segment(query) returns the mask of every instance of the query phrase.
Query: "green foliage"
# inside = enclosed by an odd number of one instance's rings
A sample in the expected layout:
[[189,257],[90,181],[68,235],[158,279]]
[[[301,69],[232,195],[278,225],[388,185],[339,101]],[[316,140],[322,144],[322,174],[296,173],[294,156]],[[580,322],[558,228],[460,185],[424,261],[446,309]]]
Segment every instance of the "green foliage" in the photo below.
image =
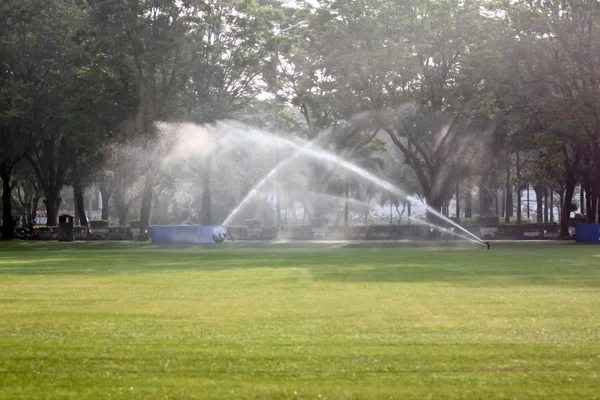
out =
[[90,229],[94,230],[95,229],[105,229],[109,227],[110,223],[108,220],[91,220],[88,222]]
[[[479,225],[481,217],[476,217],[472,218],[461,218],[460,221],[461,225]],[[496,218],[498,218],[498,222],[499,221],[499,217],[483,217],[487,222],[487,218],[491,219],[490,220],[489,222],[493,225],[495,224]],[[521,221],[522,224],[528,224],[532,223],[532,220],[527,218],[522,218]],[[510,224],[516,224],[517,222],[517,217],[515,216],[510,218]]]
[[497,216],[483,216],[478,218],[477,219],[478,225],[481,227],[496,227],[498,226],[500,222],[500,218]]
[[113,233],[130,234],[132,228],[128,226],[111,226],[109,227],[108,228],[108,234]]
[[[493,194],[500,186],[506,161],[514,184],[561,191],[580,183],[597,196],[600,172],[600,129],[597,121],[600,54],[600,8],[572,1],[518,2],[382,1],[350,2],[327,0],[289,7],[278,1],[81,1],[11,0],[0,3],[0,176],[8,183],[25,162],[31,170],[19,175],[20,188],[27,188],[27,198],[19,212],[33,213],[31,202],[43,196],[50,214],[57,212],[60,193],[65,185],[72,185],[79,194],[93,181],[111,194],[123,224],[129,214],[140,211],[140,227],[147,228],[154,193],[168,192],[172,176],[162,175],[157,160],[164,158],[155,121],[177,121],[208,123],[233,117],[269,129],[273,127],[272,102],[256,95],[277,92],[281,100],[281,131],[303,139],[319,139],[319,144],[439,208],[455,195],[455,184],[479,185],[484,193]],[[321,193],[350,194],[369,203],[380,189],[339,170],[310,162],[310,176],[285,183],[286,189],[302,187]],[[212,219],[217,219],[247,191],[243,188],[218,205]],[[332,210],[334,203],[313,202],[310,218],[319,217]],[[380,204],[400,205],[405,198],[385,192]],[[266,211],[241,217],[259,216],[267,223],[273,213]],[[514,170],[514,154],[521,156],[518,179]],[[11,201],[5,201],[5,219],[11,215]],[[572,209],[570,198],[563,198],[563,209]],[[248,171],[238,174],[244,187]],[[307,26],[288,29],[303,20]]]
[[587,217],[579,215],[576,215],[575,218],[569,218],[569,226],[574,226],[578,223],[589,223],[589,221]]
[[133,229],[139,229],[140,227],[140,221],[138,220],[134,220],[129,223],[129,226]]
[[40,232],[49,233],[54,233],[58,231],[58,227],[56,226],[39,226],[35,228]]
[[559,228],[558,224],[554,223],[550,224],[545,224],[526,223],[518,225],[506,224],[499,225],[498,228],[497,238],[523,239],[526,232],[527,233],[539,233],[541,238],[542,236],[548,234],[555,234],[559,232]]
[[253,219],[249,219],[245,221],[245,225],[249,228],[260,228],[262,225],[262,221],[260,220]]
[[319,217],[321,218],[316,218],[312,220],[311,221],[311,226],[315,228],[321,228],[326,227],[329,223],[329,219],[326,217]]
[[[521,223],[524,224],[528,224],[534,222],[529,218],[521,218]],[[517,222],[517,217],[515,216],[510,218],[510,224],[516,224]]]

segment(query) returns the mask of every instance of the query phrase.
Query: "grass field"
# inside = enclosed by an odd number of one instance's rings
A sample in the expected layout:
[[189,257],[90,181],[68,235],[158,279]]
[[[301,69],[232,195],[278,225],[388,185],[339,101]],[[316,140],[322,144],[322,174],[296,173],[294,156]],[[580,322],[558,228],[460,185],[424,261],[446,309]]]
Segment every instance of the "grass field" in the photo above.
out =
[[149,244],[89,243],[0,243],[0,399],[78,398],[177,399],[204,398],[402,399],[447,398],[478,399],[600,398],[600,247],[571,244],[498,244],[489,251],[480,248],[381,243],[357,244],[302,244],[157,247]]

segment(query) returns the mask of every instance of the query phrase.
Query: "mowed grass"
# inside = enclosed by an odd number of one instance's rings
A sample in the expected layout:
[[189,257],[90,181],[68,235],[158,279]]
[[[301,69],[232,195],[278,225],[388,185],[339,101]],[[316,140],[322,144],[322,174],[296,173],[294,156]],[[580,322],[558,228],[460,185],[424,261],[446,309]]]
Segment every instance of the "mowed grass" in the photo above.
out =
[[76,243],[0,244],[0,399],[76,398],[177,399],[208,398],[421,399],[563,398],[586,399],[600,398],[600,247],[571,244],[497,244],[489,252],[480,247],[378,243],[360,244],[232,244],[224,246],[155,246],[147,244]]

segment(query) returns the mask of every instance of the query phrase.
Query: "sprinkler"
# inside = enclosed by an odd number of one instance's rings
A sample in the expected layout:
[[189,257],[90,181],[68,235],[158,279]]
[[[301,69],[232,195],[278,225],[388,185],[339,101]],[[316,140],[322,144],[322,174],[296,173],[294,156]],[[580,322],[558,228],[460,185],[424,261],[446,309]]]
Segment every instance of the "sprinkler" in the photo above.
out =
[[487,250],[490,250],[490,242],[488,241],[486,242],[482,242],[487,246]]

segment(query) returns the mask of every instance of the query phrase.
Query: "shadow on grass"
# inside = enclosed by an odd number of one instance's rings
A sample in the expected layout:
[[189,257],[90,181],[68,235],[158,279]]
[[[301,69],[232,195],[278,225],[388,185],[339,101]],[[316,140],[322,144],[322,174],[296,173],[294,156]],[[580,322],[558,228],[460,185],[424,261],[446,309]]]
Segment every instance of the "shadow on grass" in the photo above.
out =
[[157,245],[135,242],[28,243],[21,242],[0,245],[0,275],[102,275],[152,273],[185,271],[208,272],[242,269],[275,269],[300,268],[309,270],[314,281],[360,283],[433,282],[461,283],[471,285],[489,285],[520,284],[600,287],[600,264],[598,257],[600,249],[588,246],[556,245],[550,243],[528,244],[498,244],[490,251],[463,243],[391,242],[289,242],[269,243],[241,242],[218,245]]

